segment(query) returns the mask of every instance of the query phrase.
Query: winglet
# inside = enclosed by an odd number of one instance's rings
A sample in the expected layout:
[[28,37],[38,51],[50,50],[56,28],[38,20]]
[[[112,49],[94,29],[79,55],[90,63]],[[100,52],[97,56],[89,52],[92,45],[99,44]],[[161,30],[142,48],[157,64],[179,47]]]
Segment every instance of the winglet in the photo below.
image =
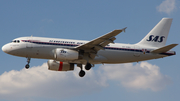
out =
[[124,32],[125,32],[125,31],[127,27],[126,27],[121,30]]
[[153,53],[161,53],[166,52],[178,45],[179,44],[170,44],[172,45],[165,46],[152,51],[150,52]]

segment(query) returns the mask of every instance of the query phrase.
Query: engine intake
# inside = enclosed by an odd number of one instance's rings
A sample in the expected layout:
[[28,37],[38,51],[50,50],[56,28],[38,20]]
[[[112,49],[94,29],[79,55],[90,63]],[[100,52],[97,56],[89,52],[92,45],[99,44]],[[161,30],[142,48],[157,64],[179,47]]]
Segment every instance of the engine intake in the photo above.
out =
[[58,71],[69,71],[74,70],[74,64],[72,63],[63,62],[59,61],[52,60],[48,60],[47,65],[48,63],[48,68],[49,70]]

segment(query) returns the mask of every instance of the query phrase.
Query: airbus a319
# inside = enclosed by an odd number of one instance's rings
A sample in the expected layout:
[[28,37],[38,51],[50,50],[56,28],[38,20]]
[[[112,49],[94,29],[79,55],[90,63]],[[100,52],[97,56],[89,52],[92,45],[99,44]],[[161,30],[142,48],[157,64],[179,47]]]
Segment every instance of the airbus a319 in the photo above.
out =
[[176,54],[175,51],[170,50],[174,47],[179,44],[172,44],[165,46],[166,42],[169,32],[172,21],[172,18],[163,18],[141,41],[135,44],[130,44],[114,43],[114,40],[116,40],[115,36],[124,31],[126,28],[115,30],[111,32],[90,41],[75,40],[65,39],[54,38],[34,37],[22,37],[14,39],[11,43],[8,43],[1,48],[5,53],[16,56],[25,57],[27,58],[27,63],[25,66],[26,70],[30,67],[29,63],[31,58],[45,59],[49,59],[47,63],[49,70],[60,71],[69,71],[74,70],[75,65],[81,69],[78,76],[83,77],[85,73],[83,66],[84,64],[86,70],[90,70],[95,64],[111,64],[124,63],[135,62],[153,59],[161,58],[174,55]]

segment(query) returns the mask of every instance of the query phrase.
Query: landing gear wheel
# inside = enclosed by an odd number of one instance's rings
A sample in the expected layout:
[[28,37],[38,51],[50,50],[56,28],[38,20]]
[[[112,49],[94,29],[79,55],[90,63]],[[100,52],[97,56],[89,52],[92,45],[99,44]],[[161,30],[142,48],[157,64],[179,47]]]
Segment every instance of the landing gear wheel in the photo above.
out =
[[84,77],[85,73],[85,71],[84,70],[80,70],[79,75],[80,77]]
[[90,63],[87,63],[85,67],[86,70],[90,70],[92,66]]
[[27,69],[30,67],[29,62],[30,64],[30,59],[32,58],[28,57],[27,58],[27,64],[25,66],[26,70]]
[[29,64],[26,64],[25,67],[27,69],[30,67]]

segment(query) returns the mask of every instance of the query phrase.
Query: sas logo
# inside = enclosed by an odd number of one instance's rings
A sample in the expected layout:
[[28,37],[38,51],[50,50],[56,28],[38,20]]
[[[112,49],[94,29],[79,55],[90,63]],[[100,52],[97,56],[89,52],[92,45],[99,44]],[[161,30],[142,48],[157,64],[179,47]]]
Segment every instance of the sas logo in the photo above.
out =
[[163,39],[166,37],[164,36],[160,36],[162,37],[158,36],[150,35],[148,40],[147,38],[147,41],[152,41],[161,43],[162,41],[163,43]]

